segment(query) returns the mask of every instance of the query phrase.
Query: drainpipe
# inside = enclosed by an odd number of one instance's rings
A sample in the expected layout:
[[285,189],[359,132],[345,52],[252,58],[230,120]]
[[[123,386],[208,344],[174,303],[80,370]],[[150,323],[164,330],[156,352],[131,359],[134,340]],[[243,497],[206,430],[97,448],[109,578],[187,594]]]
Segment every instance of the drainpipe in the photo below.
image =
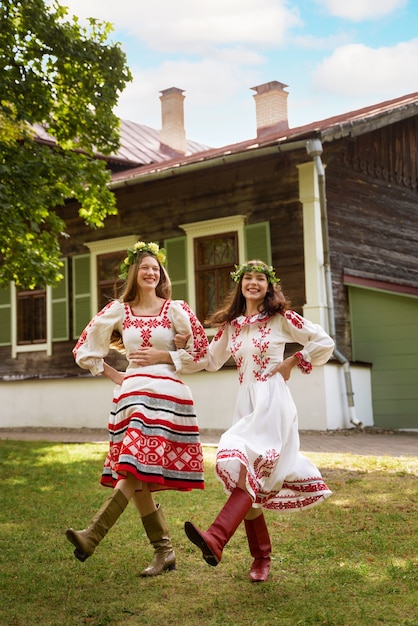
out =
[[316,168],[318,179],[320,201],[321,219],[321,225],[323,245],[324,261],[325,285],[327,297],[327,306],[329,330],[331,336],[335,342],[334,355],[337,360],[343,367],[350,422],[359,429],[363,428],[362,422],[357,419],[354,401],[354,395],[351,376],[350,364],[348,360],[339,350],[336,343],[335,315],[332,284],[332,280],[330,260],[328,228],[326,197],[325,172],[321,157],[323,150],[321,141],[318,139],[314,139],[306,141],[306,149],[308,154],[313,160]]

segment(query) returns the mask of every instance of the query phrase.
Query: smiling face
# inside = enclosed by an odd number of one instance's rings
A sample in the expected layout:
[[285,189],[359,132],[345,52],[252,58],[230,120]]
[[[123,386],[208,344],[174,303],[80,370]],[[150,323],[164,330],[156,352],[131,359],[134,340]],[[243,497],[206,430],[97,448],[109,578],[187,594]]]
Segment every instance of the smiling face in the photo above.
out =
[[257,272],[248,272],[243,274],[241,288],[242,293],[247,302],[247,305],[250,304],[257,306],[264,302],[264,299],[268,289],[268,281],[265,274]]
[[137,280],[138,285],[141,290],[148,290],[152,289],[155,290],[159,282],[160,278],[160,268],[159,264],[157,260],[154,256],[150,255],[151,256],[144,256],[141,260],[138,267]]

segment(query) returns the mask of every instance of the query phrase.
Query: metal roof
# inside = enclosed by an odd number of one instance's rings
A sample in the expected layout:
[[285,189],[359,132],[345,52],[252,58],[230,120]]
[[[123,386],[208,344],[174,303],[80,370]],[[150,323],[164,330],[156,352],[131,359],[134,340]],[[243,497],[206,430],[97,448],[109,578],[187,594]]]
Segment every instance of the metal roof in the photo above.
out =
[[[131,121],[121,120],[120,147],[115,156],[119,159],[132,163],[144,164],[159,163],[175,158],[179,158],[179,153],[172,149],[160,143],[160,131]],[[186,157],[208,149],[210,147],[190,140],[186,140]]]
[[[418,114],[418,92],[397,98],[290,129],[263,134],[255,138],[218,148],[212,148],[187,139],[187,150],[185,155],[180,155],[168,147],[160,143],[158,130],[131,121],[121,120],[120,147],[116,154],[110,156],[96,155],[119,166],[119,171],[113,172],[111,187],[115,187],[132,184],[140,178],[180,172],[185,167],[199,168],[235,158],[249,158],[254,152],[270,146],[283,150],[286,144],[292,143],[295,147],[303,147],[297,143],[306,139],[317,138],[324,142],[332,141],[345,136],[356,136],[396,122]],[[40,124],[33,125],[36,141],[53,145],[56,141]]]
[[[160,143],[159,137],[160,131],[147,126],[130,121],[124,120],[120,120],[120,146],[117,152],[111,155],[104,155],[100,153],[96,155],[100,158],[126,166],[127,168],[164,162],[170,160],[179,158],[179,153],[165,145]],[[34,124],[33,129],[35,133],[35,140],[42,143],[54,145],[56,142],[55,138],[47,132],[46,128],[38,124]],[[209,149],[209,146],[195,142],[190,140],[186,140],[186,156],[192,155]]]
[[401,97],[297,127],[279,132],[267,133],[256,138],[218,148],[213,148],[197,152],[188,156],[179,157],[169,160],[115,173],[112,176],[111,188],[132,184],[142,178],[151,178],[156,175],[163,176],[165,171],[167,176],[180,173],[185,168],[191,168],[196,169],[210,166],[210,163],[217,164],[239,158],[249,158],[257,151],[271,147],[283,152],[287,143],[292,145],[296,150],[304,147],[304,140],[318,138],[323,142],[332,141],[344,136],[354,136],[366,133],[418,114],[418,91]]

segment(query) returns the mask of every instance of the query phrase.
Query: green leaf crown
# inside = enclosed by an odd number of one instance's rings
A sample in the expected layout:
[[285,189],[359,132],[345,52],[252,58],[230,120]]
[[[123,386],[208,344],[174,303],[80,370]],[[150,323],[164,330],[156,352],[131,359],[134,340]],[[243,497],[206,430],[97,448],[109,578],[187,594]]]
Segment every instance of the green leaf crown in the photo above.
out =
[[230,273],[233,280],[237,283],[239,282],[242,276],[246,273],[254,272],[259,273],[266,275],[268,282],[274,285],[278,283],[280,279],[276,277],[275,272],[272,266],[266,266],[262,264],[258,263],[247,263],[240,266],[235,265],[235,271]]
[[120,269],[121,271],[120,278],[126,280],[130,268],[136,261],[138,255],[145,253],[155,256],[161,265],[165,267],[166,261],[166,253],[165,249],[159,247],[159,245],[153,242],[137,241],[133,247],[127,250],[127,256],[121,264]]

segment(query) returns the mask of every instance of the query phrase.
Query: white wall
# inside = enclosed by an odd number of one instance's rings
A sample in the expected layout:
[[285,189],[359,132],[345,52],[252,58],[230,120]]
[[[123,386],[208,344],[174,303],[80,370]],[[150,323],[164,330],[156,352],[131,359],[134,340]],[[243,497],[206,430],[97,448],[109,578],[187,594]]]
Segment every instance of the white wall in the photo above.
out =
[[[47,428],[106,428],[111,405],[113,383],[103,377],[0,382],[0,428],[42,427]],[[332,363],[314,369],[309,375],[304,375],[295,368],[288,383],[299,413],[299,426],[301,430],[332,430],[352,426],[346,398],[343,370],[339,365]],[[207,430],[225,430],[230,426],[238,384],[236,369],[227,369],[216,373],[201,372],[182,378],[193,392],[200,428]],[[371,393],[370,370],[364,367],[351,367],[356,416],[365,426],[373,424]]]
[[107,428],[107,420],[111,405],[113,383],[102,377],[95,378],[79,378],[19,381],[0,383],[1,406],[0,411],[0,427],[5,428],[39,427],[52,428]]

